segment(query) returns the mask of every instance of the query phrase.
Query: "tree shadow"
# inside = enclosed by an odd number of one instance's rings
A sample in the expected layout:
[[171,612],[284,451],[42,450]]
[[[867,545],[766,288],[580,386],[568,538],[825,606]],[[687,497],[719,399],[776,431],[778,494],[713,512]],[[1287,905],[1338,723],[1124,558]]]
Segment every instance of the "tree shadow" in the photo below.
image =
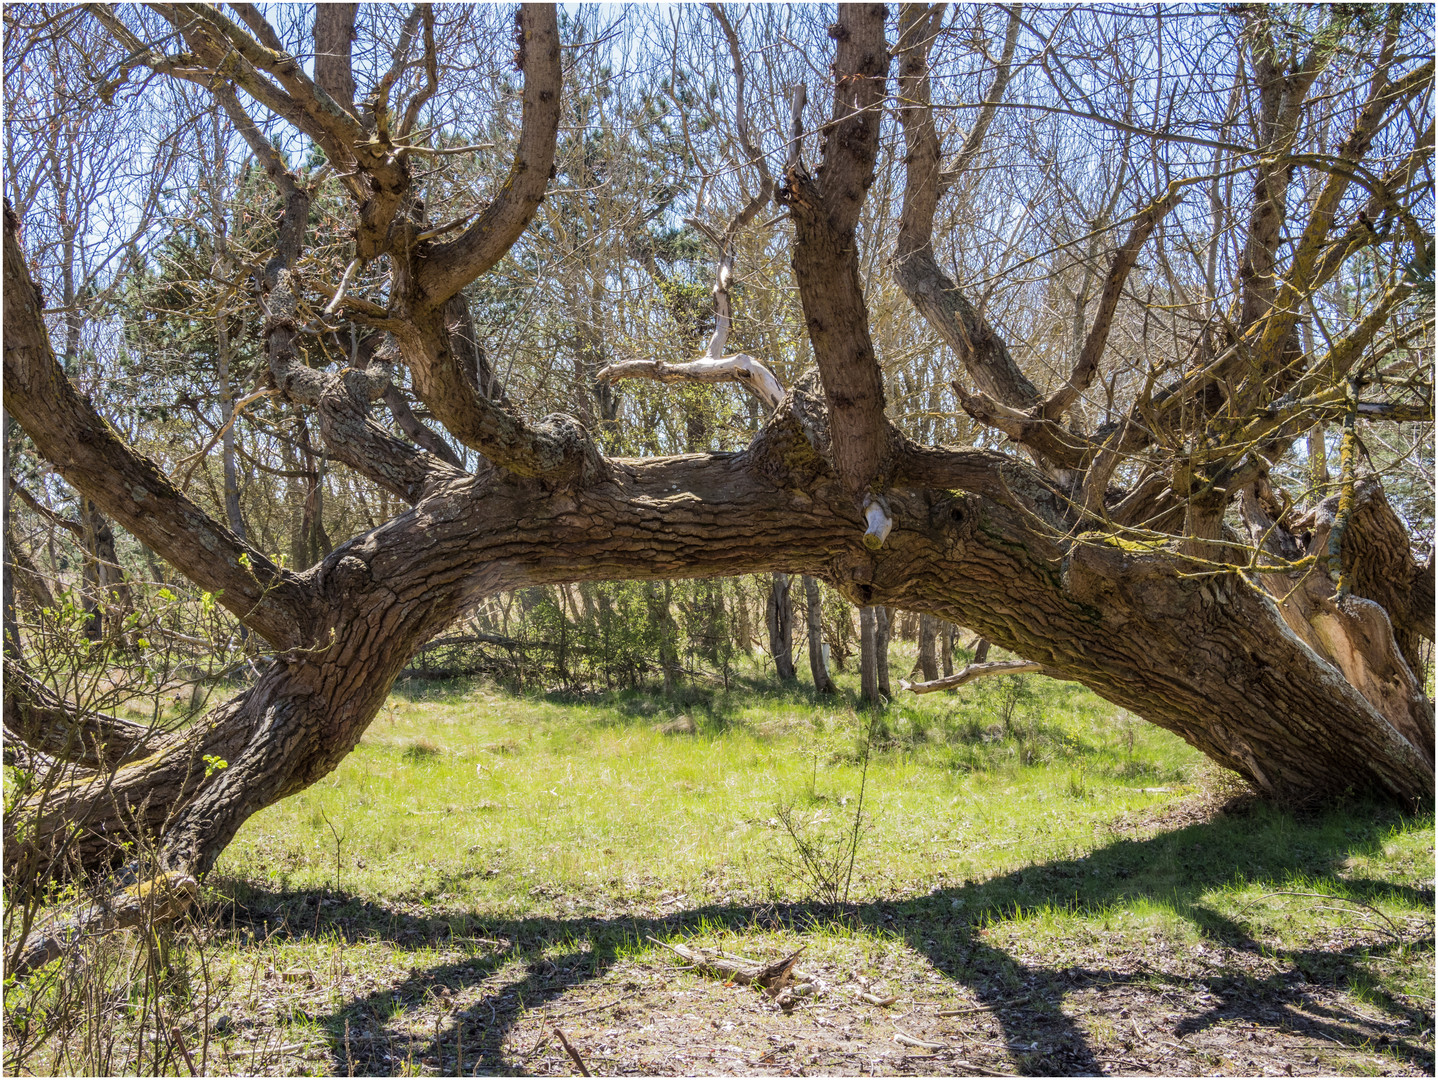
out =
[[[935,970],[973,994],[1023,1075],[1102,1074],[1112,1062],[1061,1005],[1083,991],[1187,996],[1195,1006],[1172,1023],[1166,1034],[1177,1041],[1225,1021],[1242,1021],[1271,1033],[1311,1034],[1342,1047],[1370,1049],[1374,1019],[1314,997],[1315,985],[1342,987],[1364,981],[1363,964],[1374,956],[1398,956],[1398,943],[1284,949],[1259,943],[1244,927],[1204,904],[1205,893],[1241,880],[1260,884],[1334,877],[1350,858],[1378,850],[1391,819],[1369,813],[1306,826],[1263,807],[1181,827],[1143,839],[1118,839],[1082,857],[1047,860],[991,878],[946,886],[922,897],[835,907],[812,904],[704,905],[664,916],[483,918],[457,914],[445,920],[408,915],[370,900],[346,896],[324,916],[317,894],[247,889],[252,898],[233,913],[238,925],[260,923],[280,938],[342,935],[348,940],[379,937],[407,950],[455,939],[487,942],[483,956],[417,967],[398,985],[363,995],[317,1020],[329,1038],[335,1072],[386,1075],[408,1060],[450,1070],[461,1045],[466,1073],[524,1074],[527,1058],[504,1052],[505,1038],[519,1016],[603,975],[646,939],[761,928],[805,931],[840,920],[856,931],[896,936],[929,960]],[[1264,959],[1270,973],[1261,977],[1225,966],[1197,975],[1162,970],[1142,957],[1061,968],[1028,963],[984,939],[982,927],[1020,914],[1052,910],[1094,914],[1144,899],[1165,905],[1213,944]],[[1385,1013],[1385,1054],[1431,1076],[1435,1055],[1420,1039],[1433,1025],[1433,1012],[1370,990],[1367,1006]],[[446,1013],[429,1034],[417,1035],[393,1023],[397,1002],[418,1001],[486,981],[508,966],[510,974],[471,1008]],[[1433,889],[1345,876],[1341,885],[1352,897],[1432,906]],[[1292,842],[1282,847],[1248,842],[1277,821]],[[1431,956],[1432,937],[1402,946]]]

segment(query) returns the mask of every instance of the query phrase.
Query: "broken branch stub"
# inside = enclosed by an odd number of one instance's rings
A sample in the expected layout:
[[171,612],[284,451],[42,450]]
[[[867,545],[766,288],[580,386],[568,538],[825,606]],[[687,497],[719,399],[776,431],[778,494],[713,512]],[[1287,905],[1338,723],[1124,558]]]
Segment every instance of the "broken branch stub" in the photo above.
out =
[[863,541],[866,548],[872,551],[877,551],[882,547],[892,528],[893,522],[882,499],[874,496],[870,496],[865,499],[864,508],[867,526]]

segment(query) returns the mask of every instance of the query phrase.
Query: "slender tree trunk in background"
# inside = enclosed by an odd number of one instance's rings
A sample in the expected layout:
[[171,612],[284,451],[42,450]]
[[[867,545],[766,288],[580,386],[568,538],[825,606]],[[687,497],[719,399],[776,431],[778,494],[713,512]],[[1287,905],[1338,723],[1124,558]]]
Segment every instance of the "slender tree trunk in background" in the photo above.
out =
[[915,665],[910,677],[917,675],[924,681],[931,681],[939,677],[937,650],[938,632],[938,617],[927,614],[919,615],[917,644],[918,652]]
[[806,601],[807,631],[810,666],[816,693],[829,696],[834,693],[835,687],[829,675],[825,658],[822,628],[822,600],[817,580],[811,576],[805,574],[802,578]]
[[954,674],[953,659],[955,631],[954,623],[942,619],[940,627],[940,655],[942,674],[945,678]]
[[1310,468],[1310,479],[1315,499],[1320,499],[1327,495],[1331,480],[1327,461],[1325,424],[1319,423],[1309,430],[1306,437]]
[[3,488],[3,533],[5,540],[5,556],[0,571],[0,586],[3,590],[3,638],[0,642],[0,649],[5,657],[18,657],[20,642],[14,596],[14,572],[12,565],[18,548],[13,544],[13,534],[11,526],[10,453],[10,420],[8,411],[0,411],[0,484]]
[[878,672],[876,646],[876,613],[874,607],[866,606],[860,608],[860,674],[861,678],[860,701],[866,705],[877,705],[880,701],[878,682]]
[[793,613],[790,595],[790,577],[787,573],[774,572],[766,607],[766,622],[770,643],[770,649],[779,679],[785,682],[796,681],[797,675],[792,655],[793,647]]
[[894,609],[886,606],[875,606],[875,659],[878,692],[885,698],[892,699],[889,669],[889,650],[893,613]]
[[99,550],[104,532],[110,532],[110,547],[113,549],[113,534],[97,506],[87,498],[82,497],[80,501],[80,518],[83,529],[82,580],[82,605],[85,613],[84,634],[90,641],[98,641],[103,637],[104,621],[102,595],[102,580]]
[[677,628],[671,614],[672,592],[672,583],[667,580],[661,583],[653,582],[646,587],[646,596],[651,622],[656,628],[659,639],[659,657],[663,680],[663,688],[666,696],[673,694],[677,688],[680,674],[675,640]]
[[224,503],[227,523],[232,531],[243,540],[248,536],[240,504],[236,450],[234,414],[234,397],[230,371],[231,347],[225,318],[221,315],[214,320],[218,342],[217,352],[218,402],[224,428],[221,440]]
[[972,663],[984,663],[988,657],[990,649],[990,643],[987,638],[979,637],[976,642]]
[[736,613],[736,642],[745,655],[752,655],[752,644],[753,634],[748,601],[742,578],[737,578],[733,580],[734,590],[734,609]]
[[[37,609],[54,608],[56,603],[47,578],[20,544],[14,535],[13,528],[7,528],[5,535],[5,583],[7,603],[13,605],[15,588],[19,588]],[[7,641],[7,649],[13,640],[15,656],[19,651],[18,624],[18,613],[13,606],[7,611],[7,619],[16,619],[13,629],[15,636]],[[7,633],[12,630],[7,622]]]

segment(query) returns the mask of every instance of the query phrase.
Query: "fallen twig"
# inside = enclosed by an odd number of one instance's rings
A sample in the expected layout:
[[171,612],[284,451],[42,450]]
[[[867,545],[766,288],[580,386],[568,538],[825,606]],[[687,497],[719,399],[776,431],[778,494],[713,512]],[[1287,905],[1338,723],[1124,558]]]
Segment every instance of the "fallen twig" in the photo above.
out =
[[893,1039],[896,1043],[907,1046],[924,1049],[934,1050],[947,1049],[948,1044],[919,1039],[900,1030],[896,1029]]
[[553,1031],[583,1077],[591,1077],[591,1075],[579,1053],[569,1042],[560,1028],[555,1027]]
[[592,1005],[576,1009],[553,1015],[548,1019],[556,1019],[573,1017],[604,1009],[620,1003],[625,999],[621,996],[611,1001],[596,1005]]
[[791,982],[810,984],[816,980],[793,969],[804,947],[777,961],[765,963],[715,949],[706,950],[670,944],[650,936],[646,939],[666,948],[696,967],[708,969],[733,982],[760,986],[775,997]]

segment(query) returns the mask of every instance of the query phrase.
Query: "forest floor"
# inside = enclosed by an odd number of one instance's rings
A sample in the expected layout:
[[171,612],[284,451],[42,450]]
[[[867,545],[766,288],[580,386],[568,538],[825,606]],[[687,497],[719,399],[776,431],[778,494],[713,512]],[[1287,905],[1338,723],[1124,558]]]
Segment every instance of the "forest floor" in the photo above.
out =
[[[1073,686],[1030,675],[898,702],[876,718],[755,677],[670,697],[644,690],[512,695],[484,683],[402,684],[360,746],[330,778],[251,819],[208,879],[196,918],[151,945],[95,942],[73,977],[6,987],[7,1071],[279,1075],[554,1075],[623,1075],[1012,1074],[1434,1075],[1434,836],[1432,815],[1415,818],[1361,803],[1315,813],[1257,803],[1183,744]],[[716,949],[766,962],[802,950],[795,970],[809,992],[790,1001],[687,962],[667,946]],[[76,1017],[37,1034],[67,992]]]

